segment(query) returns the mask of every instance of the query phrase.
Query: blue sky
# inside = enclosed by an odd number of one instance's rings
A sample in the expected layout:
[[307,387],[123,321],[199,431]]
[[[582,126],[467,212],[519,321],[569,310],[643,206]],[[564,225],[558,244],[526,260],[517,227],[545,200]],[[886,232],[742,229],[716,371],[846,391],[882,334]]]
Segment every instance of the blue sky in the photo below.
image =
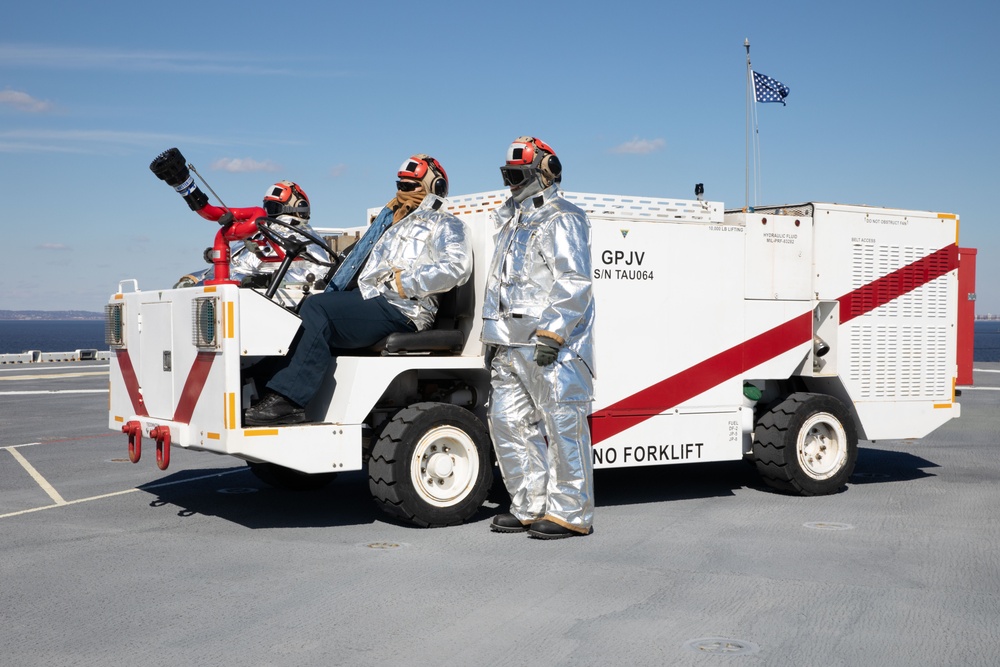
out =
[[753,67],[790,86],[789,104],[758,106],[762,162],[761,203],[842,202],[959,213],[962,246],[978,248],[977,313],[1000,313],[1000,231],[994,214],[1000,135],[994,126],[1000,107],[1000,59],[994,39],[1000,12],[995,3],[969,2],[552,2],[504,4],[467,2],[292,3],[49,2],[41,0],[6,11],[0,41],[0,176],[5,188],[6,271],[0,309],[100,309],[122,279],[137,278],[141,289],[163,288],[197,267],[216,230],[147,170],[157,153],[176,145],[230,206],[257,206],[268,184],[286,178],[300,183],[312,199],[314,225],[362,225],[365,210],[390,198],[397,166],[411,153],[430,152],[449,170],[453,195],[500,188],[499,168],[509,141],[519,134],[539,135],[556,149],[565,167],[564,188],[577,191],[692,198],[694,183],[704,182],[708,198],[741,207],[745,190],[745,38],[750,38]]

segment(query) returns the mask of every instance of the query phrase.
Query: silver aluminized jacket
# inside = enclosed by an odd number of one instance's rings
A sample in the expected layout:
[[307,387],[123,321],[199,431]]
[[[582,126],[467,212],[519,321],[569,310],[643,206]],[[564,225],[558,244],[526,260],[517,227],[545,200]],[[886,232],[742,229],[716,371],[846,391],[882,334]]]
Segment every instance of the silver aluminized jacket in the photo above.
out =
[[585,362],[593,374],[595,370],[593,331],[594,308],[592,297],[592,279],[589,219],[582,210],[561,197],[557,185],[552,185],[536,196],[517,204],[512,198],[493,212],[494,222],[499,228],[487,282],[483,311],[484,325],[481,340],[490,345],[534,345],[538,331],[562,343],[559,359],[564,361],[574,354]]
[[[498,461],[511,501],[511,513],[525,524],[544,518],[575,531],[587,534],[592,525],[594,508],[591,440],[587,420],[593,395],[594,347],[590,223],[584,211],[560,197],[555,185],[518,204],[512,198],[493,214],[500,228],[487,282],[483,313],[483,342],[498,347],[491,366],[492,388],[488,417]],[[555,363],[541,368],[534,362],[534,347],[540,336],[562,343]]]
[[[240,243],[239,245],[234,244],[231,261],[231,278],[238,280],[245,276],[267,273],[271,273],[277,269],[281,262],[263,260]],[[306,283],[308,274],[312,273],[316,280],[325,276],[329,268],[310,262],[304,258],[293,261],[285,275],[284,281],[292,283]],[[276,219],[304,228],[318,236],[305,220],[282,214]],[[307,249],[308,252],[325,261],[331,261],[326,251],[314,244],[310,244]],[[264,243],[265,237],[259,231],[250,240],[258,242],[266,254],[272,257],[276,256],[273,250]],[[276,226],[274,231],[284,237],[294,236],[289,230]],[[306,237],[295,234],[294,239],[305,242]]]
[[418,331],[428,329],[433,324],[438,308],[438,294],[466,283],[472,274],[473,252],[465,225],[461,220],[441,209],[445,200],[429,193],[416,209],[386,231],[375,245],[359,276],[358,287],[366,300],[381,295],[415,324]]
[[[280,261],[265,261],[251,251],[241,242],[231,243],[230,278],[237,281],[249,276],[272,273],[280,266]],[[296,259],[285,274],[284,281],[290,283],[307,283],[308,274],[312,273],[315,280],[325,276],[329,268],[303,259]],[[206,280],[214,277],[214,266],[192,272],[184,277],[192,279],[194,283],[201,284]],[[258,243],[265,257],[277,258],[277,253],[265,242],[266,239],[262,233],[258,232],[248,239]],[[307,229],[314,234],[318,235],[304,220],[283,214],[278,219]],[[308,247],[308,251],[323,260],[330,261],[328,252],[313,244]],[[288,237],[290,232],[282,228],[275,232]],[[298,240],[306,240],[300,235],[295,235]]]

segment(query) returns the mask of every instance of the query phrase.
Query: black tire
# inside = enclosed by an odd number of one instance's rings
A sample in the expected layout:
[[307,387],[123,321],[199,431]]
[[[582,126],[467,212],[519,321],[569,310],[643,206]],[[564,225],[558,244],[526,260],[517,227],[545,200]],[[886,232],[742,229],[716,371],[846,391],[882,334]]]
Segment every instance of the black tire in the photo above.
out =
[[321,489],[328,485],[336,477],[337,473],[319,473],[313,474],[305,473],[272,463],[262,462],[247,462],[251,472],[259,479],[265,483],[276,488],[294,491],[308,491]]
[[753,457],[757,469],[766,484],[783,492],[807,496],[825,495],[837,492],[845,486],[854,469],[858,454],[858,439],[855,425],[848,411],[840,401],[828,395],[806,393],[794,393],[762,415],[754,430]]
[[400,411],[383,430],[374,447],[368,466],[371,493],[381,509],[393,517],[424,527],[437,527],[462,523],[475,514],[483,503],[492,483],[491,442],[486,428],[474,414],[458,406],[441,403],[418,403]]

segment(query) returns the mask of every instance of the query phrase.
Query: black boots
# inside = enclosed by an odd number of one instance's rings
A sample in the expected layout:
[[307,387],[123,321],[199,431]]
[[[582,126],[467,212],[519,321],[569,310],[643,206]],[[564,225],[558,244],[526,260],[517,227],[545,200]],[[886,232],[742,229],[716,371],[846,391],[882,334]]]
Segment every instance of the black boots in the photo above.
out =
[[504,533],[518,533],[527,531],[529,537],[540,539],[558,539],[576,536],[583,536],[591,534],[593,530],[592,526],[586,533],[569,529],[554,522],[546,519],[539,519],[534,521],[529,525],[523,523],[509,512],[495,515],[490,525],[490,531]]
[[270,391],[255,405],[245,411],[244,418],[246,426],[260,426],[297,424],[305,422],[305,413],[304,408],[298,406],[279,394]]
[[529,537],[540,539],[558,539],[571,537],[588,535],[593,532],[593,528],[589,527],[588,532],[579,532],[565,527],[546,519],[541,519],[532,523],[528,531]]
[[518,533],[528,530],[529,526],[524,524],[510,513],[504,513],[494,516],[490,526],[491,531],[505,533]]

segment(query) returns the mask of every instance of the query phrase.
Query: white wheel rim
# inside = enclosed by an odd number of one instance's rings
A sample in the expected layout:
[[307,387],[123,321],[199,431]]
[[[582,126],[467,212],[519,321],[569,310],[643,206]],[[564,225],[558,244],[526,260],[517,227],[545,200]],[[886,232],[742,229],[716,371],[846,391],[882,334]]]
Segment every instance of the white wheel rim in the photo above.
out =
[[462,429],[452,426],[439,426],[427,431],[416,445],[410,467],[411,480],[420,497],[426,502],[437,507],[451,507],[470,494],[478,477],[479,457],[475,442]]
[[822,480],[832,477],[844,466],[847,454],[847,435],[838,419],[828,413],[817,413],[808,418],[799,431],[796,445],[798,460],[802,470],[813,479]]

